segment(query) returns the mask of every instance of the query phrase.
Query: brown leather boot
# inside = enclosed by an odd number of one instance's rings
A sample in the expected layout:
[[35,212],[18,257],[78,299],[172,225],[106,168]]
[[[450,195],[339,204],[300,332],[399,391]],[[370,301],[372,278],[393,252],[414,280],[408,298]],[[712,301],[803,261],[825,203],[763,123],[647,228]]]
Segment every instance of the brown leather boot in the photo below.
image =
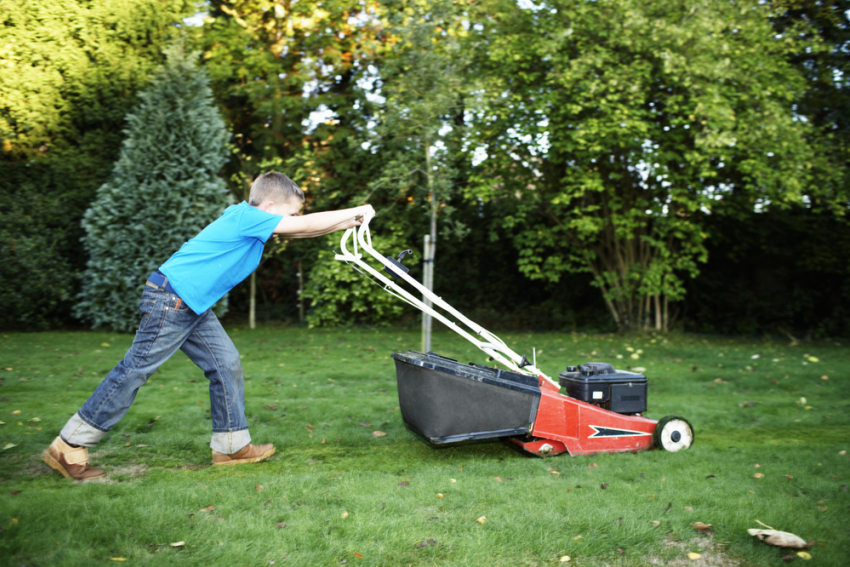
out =
[[105,477],[106,473],[101,468],[90,468],[88,464],[88,452],[86,447],[72,447],[61,438],[57,437],[42,455],[42,459],[52,468],[60,472],[64,477],[79,480],[86,480]]
[[247,463],[254,463],[262,461],[273,455],[275,451],[273,444],[269,444],[257,445],[249,444],[238,452],[229,455],[220,453],[212,449],[213,465],[231,465]]

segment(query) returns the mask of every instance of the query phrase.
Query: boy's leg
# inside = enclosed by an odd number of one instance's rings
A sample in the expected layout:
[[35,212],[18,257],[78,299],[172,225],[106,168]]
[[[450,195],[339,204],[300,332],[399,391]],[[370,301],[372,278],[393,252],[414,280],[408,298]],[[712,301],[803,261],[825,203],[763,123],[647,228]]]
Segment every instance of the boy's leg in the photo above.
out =
[[[59,437],[44,454],[45,461],[64,475],[83,479],[72,471],[70,465],[81,464],[87,468],[88,459],[84,448],[94,446],[126,413],[140,388],[162,363],[172,356],[198,323],[199,317],[188,308],[176,309],[177,296],[162,290],[146,287],[140,303],[141,322],[131,347],[124,357],[107,376],[78,412],[73,415],[62,430]],[[72,451],[73,455],[65,459],[63,451]],[[78,451],[73,451],[77,447],[83,447]],[[79,461],[74,464],[69,459]]]
[[257,462],[266,458],[275,452],[271,444],[257,446],[252,445],[245,413],[244,380],[239,353],[213,312],[209,310],[201,316],[201,320],[180,348],[204,373],[210,383],[210,397],[213,426],[213,433],[210,446],[213,450],[214,464],[235,464],[239,462]]

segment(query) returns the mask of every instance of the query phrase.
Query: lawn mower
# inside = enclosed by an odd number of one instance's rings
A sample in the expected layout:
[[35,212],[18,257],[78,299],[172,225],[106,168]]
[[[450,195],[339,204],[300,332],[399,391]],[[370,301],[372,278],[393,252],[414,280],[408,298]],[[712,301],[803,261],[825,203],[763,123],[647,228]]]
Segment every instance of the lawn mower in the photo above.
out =
[[[498,337],[465,317],[440,297],[411,277],[401,260],[412,251],[402,251],[396,258],[379,254],[373,248],[367,221],[360,226],[346,230],[340,241],[341,252],[334,257],[348,264],[388,292],[436,319],[483,351],[495,365],[465,364],[432,352],[422,353],[412,351],[391,353],[395,361],[401,414],[406,425],[434,446],[500,438],[535,456],[580,455],[608,452],[642,451],[654,447],[673,452],[689,448],[695,439],[693,429],[687,419],[669,415],[657,421],[641,416],[647,406],[647,380],[644,374],[616,369],[606,362],[591,362],[566,368],[556,383],[536,367],[536,355],[532,361],[514,352]],[[399,282],[406,282],[432,303],[427,304],[402,287]],[[383,273],[366,263],[363,253],[368,254],[383,266]],[[566,395],[558,392],[565,387]]]

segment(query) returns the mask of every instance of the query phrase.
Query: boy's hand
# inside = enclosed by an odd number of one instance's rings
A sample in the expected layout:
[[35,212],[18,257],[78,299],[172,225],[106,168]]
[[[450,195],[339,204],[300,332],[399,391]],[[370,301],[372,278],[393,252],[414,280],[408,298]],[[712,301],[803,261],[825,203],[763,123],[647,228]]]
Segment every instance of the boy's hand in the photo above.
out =
[[357,208],[358,214],[356,218],[358,222],[355,224],[360,225],[368,223],[376,215],[375,211],[371,205],[365,205]]

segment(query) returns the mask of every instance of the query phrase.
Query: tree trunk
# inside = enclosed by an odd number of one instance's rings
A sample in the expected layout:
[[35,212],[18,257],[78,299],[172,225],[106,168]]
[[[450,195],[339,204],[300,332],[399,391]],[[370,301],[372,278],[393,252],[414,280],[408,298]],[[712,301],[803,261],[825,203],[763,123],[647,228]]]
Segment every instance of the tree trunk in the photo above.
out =
[[255,326],[256,298],[256,271],[251,273],[250,280],[249,305],[249,328],[254,330]]
[[660,297],[657,293],[654,297],[655,319],[655,327],[656,331],[662,331],[662,314]]

